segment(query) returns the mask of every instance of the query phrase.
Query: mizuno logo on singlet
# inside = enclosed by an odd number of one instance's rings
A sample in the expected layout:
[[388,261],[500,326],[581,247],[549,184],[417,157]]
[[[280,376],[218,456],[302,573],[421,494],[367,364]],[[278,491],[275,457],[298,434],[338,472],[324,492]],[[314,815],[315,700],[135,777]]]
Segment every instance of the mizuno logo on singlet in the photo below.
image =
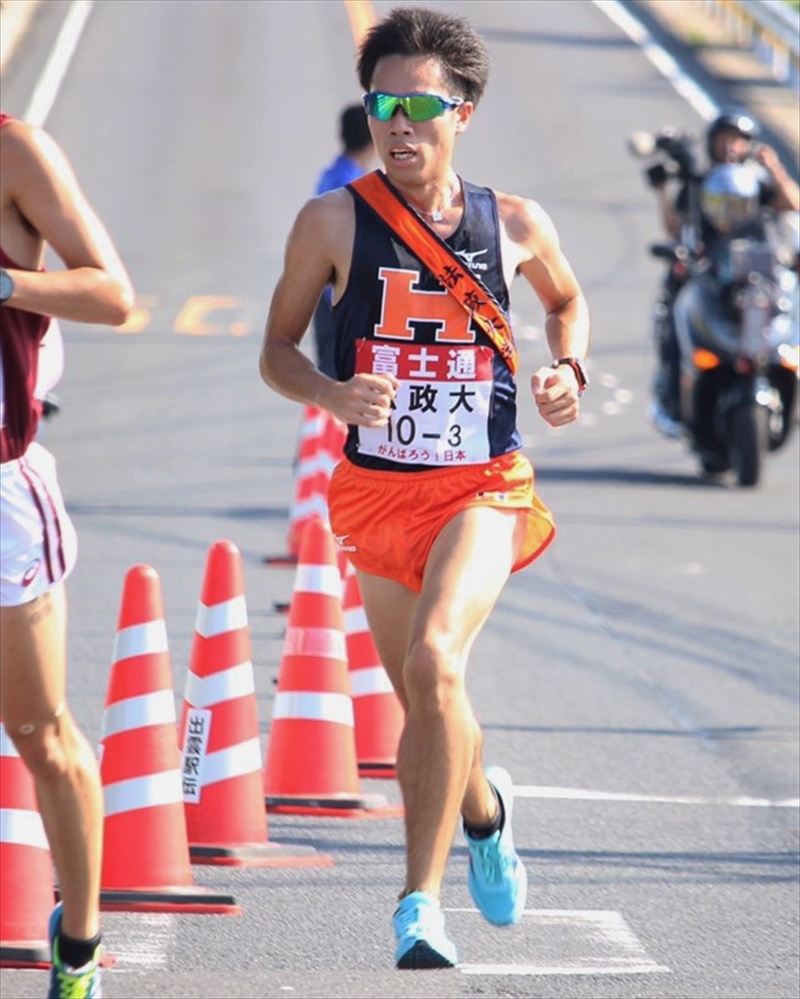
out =
[[489,265],[484,262],[475,260],[476,257],[481,256],[487,253],[489,249],[483,249],[474,251],[457,251],[456,255],[460,257],[464,262],[469,270],[474,271],[480,271],[484,272],[489,269]]

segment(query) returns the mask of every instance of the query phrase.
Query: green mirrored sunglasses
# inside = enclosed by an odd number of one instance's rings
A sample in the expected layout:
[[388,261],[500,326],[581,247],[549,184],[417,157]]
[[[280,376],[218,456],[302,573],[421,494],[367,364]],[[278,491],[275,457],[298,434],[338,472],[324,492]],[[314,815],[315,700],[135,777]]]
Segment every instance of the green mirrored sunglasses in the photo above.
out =
[[381,121],[389,121],[400,107],[411,122],[423,122],[442,115],[447,111],[464,103],[463,99],[455,97],[445,98],[435,94],[425,93],[414,93],[397,95],[377,91],[364,94],[363,103],[367,114]]

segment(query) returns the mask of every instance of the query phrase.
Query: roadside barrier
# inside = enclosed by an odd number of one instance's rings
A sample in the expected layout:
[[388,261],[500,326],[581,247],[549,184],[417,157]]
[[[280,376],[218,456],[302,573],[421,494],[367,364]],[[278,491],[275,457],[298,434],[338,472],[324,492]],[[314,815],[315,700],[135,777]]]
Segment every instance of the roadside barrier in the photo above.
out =
[[762,63],[768,66],[775,80],[796,88],[800,78],[800,12],[782,0],[694,0],[695,5],[712,17],[724,23],[734,36],[737,44],[742,49],[751,50]]

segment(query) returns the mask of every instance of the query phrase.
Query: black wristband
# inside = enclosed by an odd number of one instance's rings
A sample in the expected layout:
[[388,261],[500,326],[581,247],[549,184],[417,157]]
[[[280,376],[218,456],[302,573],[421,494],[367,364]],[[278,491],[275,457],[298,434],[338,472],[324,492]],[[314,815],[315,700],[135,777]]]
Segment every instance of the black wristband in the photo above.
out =
[[578,394],[582,395],[589,383],[585,368],[582,361],[575,357],[563,357],[552,362],[551,367],[555,369],[561,366],[569,366],[573,371],[577,379],[579,390]]

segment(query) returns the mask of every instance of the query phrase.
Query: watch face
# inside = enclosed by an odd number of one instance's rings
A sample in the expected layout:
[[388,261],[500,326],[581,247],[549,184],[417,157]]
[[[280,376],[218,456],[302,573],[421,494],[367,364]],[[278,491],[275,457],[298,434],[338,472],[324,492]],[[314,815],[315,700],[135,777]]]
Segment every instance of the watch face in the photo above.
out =
[[8,273],[4,269],[0,273],[0,301],[4,302],[12,295],[14,288],[14,282]]

